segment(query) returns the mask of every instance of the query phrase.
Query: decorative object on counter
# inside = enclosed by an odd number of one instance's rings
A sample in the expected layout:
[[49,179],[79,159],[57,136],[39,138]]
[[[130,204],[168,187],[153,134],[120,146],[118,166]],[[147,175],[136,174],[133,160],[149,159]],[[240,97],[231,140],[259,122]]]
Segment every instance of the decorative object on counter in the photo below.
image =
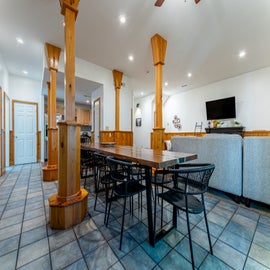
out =
[[172,121],[173,124],[175,128],[180,129],[181,129],[181,122],[180,118],[176,115],[175,115],[173,120]]
[[219,120],[214,120],[213,123],[213,128],[221,127],[223,124],[223,122]]
[[202,131],[203,123],[204,122],[196,122],[195,124],[194,133],[201,132]]
[[114,146],[116,145],[116,142],[101,142],[100,144],[103,146],[109,146],[107,147]]

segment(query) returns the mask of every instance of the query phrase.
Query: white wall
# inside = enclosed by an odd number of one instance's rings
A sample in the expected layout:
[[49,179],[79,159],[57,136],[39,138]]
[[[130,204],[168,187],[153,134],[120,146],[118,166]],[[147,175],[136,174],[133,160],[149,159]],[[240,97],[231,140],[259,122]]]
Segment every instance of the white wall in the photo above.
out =
[[28,79],[27,77],[11,75],[10,74],[9,81],[10,96],[12,100],[13,99],[25,101],[40,102],[41,90],[41,83],[40,81]]
[[1,53],[0,55],[0,87],[2,87],[2,90],[6,92],[8,95],[9,93],[8,76],[8,72],[6,66],[4,62]]
[[[120,124],[120,130],[131,131],[131,127],[132,125],[131,121],[131,116],[133,112],[132,110],[133,108],[133,90],[132,92],[129,86],[128,79],[128,78],[124,76],[122,81],[126,82],[125,83],[125,86],[122,86],[120,90],[120,120],[119,118]],[[115,117],[114,120],[115,122]]]
[[[0,87],[2,88],[3,94],[4,92],[8,95],[6,96],[3,95],[3,101],[2,105],[3,107],[5,103],[5,107],[6,111],[5,113],[6,114],[2,113],[2,124],[6,121],[5,131],[6,141],[5,140],[6,145],[5,149],[6,151],[5,156],[6,154],[6,166],[9,166],[9,134],[11,119],[11,104],[9,97],[9,85],[8,83],[9,77],[8,73],[7,68],[4,62],[1,53],[0,55]],[[4,101],[4,96],[7,99],[5,100]],[[4,115],[5,115],[6,119],[4,119]],[[9,99],[9,102],[6,101],[8,101]]]
[[[168,98],[163,107],[163,126],[167,132],[188,131],[193,132],[196,122],[203,122],[203,128],[207,127],[206,111],[205,106],[205,101],[216,99],[235,96],[236,100],[236,118],[245,128],[245,130],[254,130],[261,129],[270,130],[270,124],[270,67],[269,67],[221,81],[199,88],[174,95]],[[134,140],[136,144],[140,146],[149,147],[150,143],[150,137],[154,124],[153,119],[149,120],[149,111],[153,106],[153,96],[135,100],[135,104],[139,102],[142,107],[142,118],[143,128],[134,128]],[[182,128],[179,130],[174,127],[172,121],[176,114],[181,120]]]
[[[150,148],[150,132],[152,132],[152,128],[154,127],[154,119],[153,115],[154,107],[154,95],[152,95],[139,99],[135,99],[134,106],[134,125],[133,123],[134,129],[133,127],[134,134],[133,139],[134,137],[134,145],[138,146],[139,147],[145,147]],[[142,119],[141,126],[137,127],[136,124],[136,118],[140,118]],[[137,104],[139,104],[139,108],[135,108]]]

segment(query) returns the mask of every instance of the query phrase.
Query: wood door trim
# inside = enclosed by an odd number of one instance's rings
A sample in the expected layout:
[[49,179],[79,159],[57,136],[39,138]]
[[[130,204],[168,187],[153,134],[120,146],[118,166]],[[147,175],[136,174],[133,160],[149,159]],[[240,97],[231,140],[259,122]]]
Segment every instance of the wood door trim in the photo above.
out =
[[99,115],[98,119],[99,123],[99,131],[98,129],[99,134],[98,135],[100,139],[100,129],[101,131],[100,124],[101,124],[100,121],[101,115],[100,117],[101,107],[101,101],[100,97],[96,99],[95,99],[93,103],[94,107],[93,105],[93,123],[94,137],[95,139],[95,127],[96,129],[95,125],[96,127],[95,115],[96,111],[95,113],[95,103],[97,103],[98,101],[99,105]]
[[6,119],[5,121],[6,117],[6,98],[8,98],[9,99],[9,103],[10,102],[10,98],[8,94],[5,92],[4,93],[4,119],[3,117],[4,121],[4,129],[6,129]]
[[[3,117],[4,123],[3,127],[4,133],[4,139],[3,137],[4,143],[4,168],[6,168],[6,150],[7,152],[6,147],[6,136],[9,136],[9,140],[10,138],[9,129],[7,132],[6,127],[6,107],[7,107],[6,103],[6,99],[8,99],[9,103],[9,117],[8,121],[10,121],[10,98],[6,92],[4,92],[4,106],[3,110],[4,114]],[[10,142],[9,143],[10,145]]]

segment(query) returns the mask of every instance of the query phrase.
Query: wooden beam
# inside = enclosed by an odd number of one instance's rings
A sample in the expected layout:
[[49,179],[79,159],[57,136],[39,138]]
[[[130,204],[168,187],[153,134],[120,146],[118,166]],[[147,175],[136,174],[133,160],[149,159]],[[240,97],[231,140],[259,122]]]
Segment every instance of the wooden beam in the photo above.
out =
[[115,89],[115,130],[118,131],[120,130],[120,91],[122,83],[122,79],[123,73],[119,71],[115,70],[112,70],[113,74]]
[[67,8],[73,12],[75,16],[75,20],[77,17],[78,11],[78,7],[80,0],[59,0],[61,9],[61,14],[65,16],[66,14],[66,10]]
[[167,44],[167,41],[157,34],[156,34],[151,38],[152,52],[153,56],[153,60],[156,70],[156,96],[155,94],[156,107],[155,128],[162,128],[162,67],[164,64],[165,60],[165,56]]
[[115,88],[119,88],[120,89],[122,84],[122,80],[123,72],[115,70],[112,71],[114,80]]
[[45,43],[45,51],[47,63],[49,70],[53,69],[57,71],[58,71],[59,61],[61,50],[60,48],[48,43]]
[[50,227],[56,229],[66,229],[81,222],[84,218],[87,212],[87,200],[88,192],[84,189],[80,187],[80,126],[75,121],[75,22],[78,11],[79,0],[60,0],[61,12],[65,17],[65,95],[64,99],[65,109],[65,122],[58,122],[59,130],[59,154],[58,193],[53,195],[49,198],[50,212]]
[[159,7],[163,4],[164,0],[158,0],[155,2],[155,6]]
[[68,122],[75,122],[75,14],[72,9],[66,8],[65,17],[65,91],[64,106],[64,110],[65,120]]
[[165,61],[165,57],[167,44],[167,41],[162,37],[158,34],[156,34],[151,38],[152,52],[154,65],[156,65],[160,64],[164,65]]
[[155,103],[156,107],[155,116],[155,125],[153,130],[154,136],[153,134],[154,141],[152,144],[154,149],[163,149],[164,145],[164,130],[163,126],[162,107],[162,66],[163,66],[165,62],[165,58],[167,43],[167,41],[159,35],[155,34],[151,39],[152,50],[153,58],[154,66],[155,64],[156,82]]
[[48,67],[50,71],[50,82],[46,83],[48,84],[48,128],[48,158],[47,165],[42,168],[43,172],[43,181],[54,181],[58,179],[58,130],[56,127],[56,74],[58,70],[59,61],[61,49],[49,43],[45,43],[45,51]]

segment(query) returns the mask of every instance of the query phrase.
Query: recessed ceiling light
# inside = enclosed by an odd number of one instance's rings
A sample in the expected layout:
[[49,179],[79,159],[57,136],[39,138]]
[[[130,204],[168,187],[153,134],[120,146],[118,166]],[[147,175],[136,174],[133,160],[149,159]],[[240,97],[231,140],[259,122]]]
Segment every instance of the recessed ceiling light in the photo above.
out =
[[193,74],[189,72],[187,75],[189,77],[193,76],[191,75]]
[[133,55],[129,55],[128,59],[130,60],[128,61],[133,61],[134,59]]
[[119,20],[121,24],[125,24],[126,22],[126,17],[124,15],[120,15],[119,18]]
[[144,94],[144,92],[139,93],[141,94],[142,97]]
[[168,82],[165,82],[164,85],[167,86],[168,86]]
[[90,103],[90,99],[89,101],[87,98],[86,103]]
[[64,28],[65,26],[65,22],[64,19],[61,23]]
[[26,75],[28,74],[28,71],[26,70],[22,70],[22,73]]
[[18,37],[17,36],[16,40],[18,44],[24,44],[24,42],[22,38]]
[[246,53],[243,49],[242,51],[240,51],[238,56],[240,57],[238,58],[244,58],[246,55]]

